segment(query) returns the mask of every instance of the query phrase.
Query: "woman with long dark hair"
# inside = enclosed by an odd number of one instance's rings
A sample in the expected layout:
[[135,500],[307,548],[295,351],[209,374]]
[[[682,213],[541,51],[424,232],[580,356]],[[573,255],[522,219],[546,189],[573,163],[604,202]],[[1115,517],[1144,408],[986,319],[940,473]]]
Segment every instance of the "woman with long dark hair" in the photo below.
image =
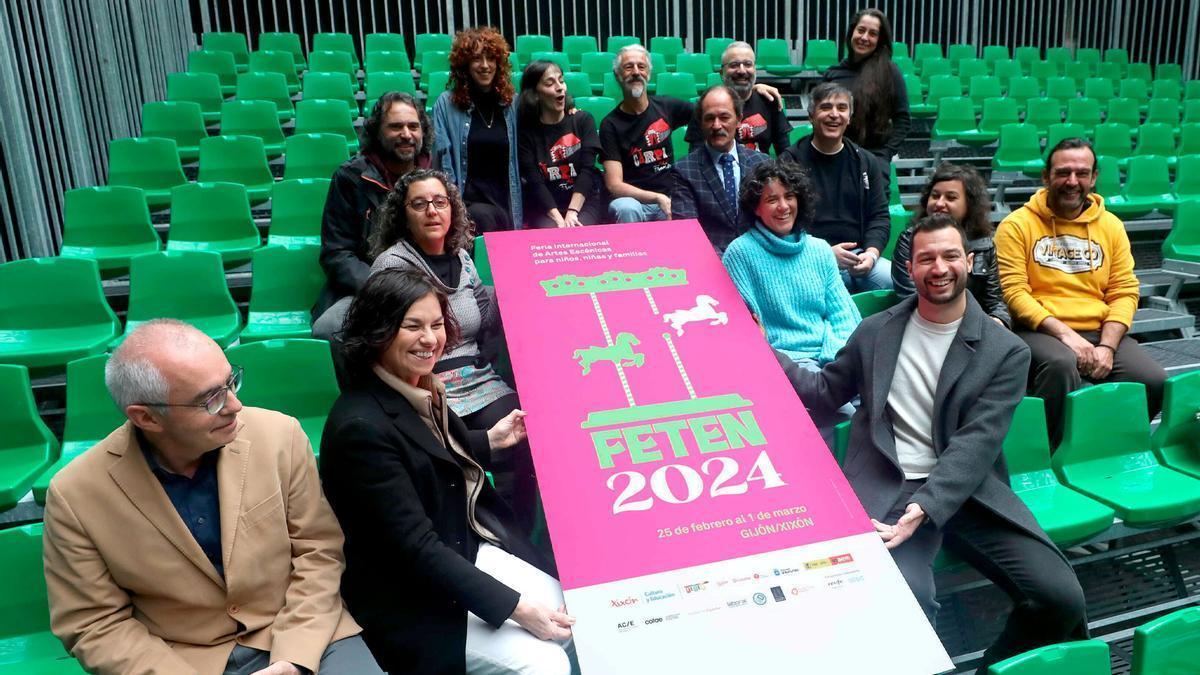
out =
[[846,57],[842,62],[826,71],[823,80],[841,83],[853,92],[853,114],[847,134],[854,141],[887,162],[897,153],[911,126],[907,91],[901,72],[892,60],[893,48],[893,36],[890,24],[885,14],[876,8],[860,10],[852,19],[848,29],[842,39],[841,48]]
[[518,115],[519,123],[518,159],[523,185],[525,218],[532,227],[571,227],[600,223],[605,216],[605,206],[600,200],[595,162],[600,145],[595,119],[588,112],[574,109],[574,100],[567,91],[560,66],[550,61],[536,60],[527,66],[522,76]]
[[494,27],[476,27],[456,33],[450,54],[450,76],[448,90],[439,95],[433,109],[435,135],[434,150],[434,167],[450,174],[461,193],[479,232],[507,230],[521,227],[523,221],[520,176],[517,164],[517,123],[508,47],[504,38]]

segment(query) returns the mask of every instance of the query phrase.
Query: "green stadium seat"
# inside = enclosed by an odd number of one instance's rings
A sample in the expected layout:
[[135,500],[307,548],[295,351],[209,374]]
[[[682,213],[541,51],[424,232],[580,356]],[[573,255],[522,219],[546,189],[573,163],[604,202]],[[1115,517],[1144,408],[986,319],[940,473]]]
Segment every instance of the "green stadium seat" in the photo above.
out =
[[79,664],[69,656],[59,640],[51,633],[42,555],[43,524],[37,523],[0,531],[0,569],[4,570],[0,583],[0,671],[25,675],[72,675],[85,673]]
[[1200,98],[1185,99],[1184,103],[1183,124],[1194,123],[1200,123]]
[[903,75],[919,75],[915,64],[908,55],[898,54],[893,55],[893,62],[901,73]]
[[723,55],[728,46],[735,41],[733,38],[723,37],[709,37],[705,39],[705,54],[709,57],[713,71],[719,71],[722,64]]
[[1085,138],[1089,136],[1088,130],[1082,125],[1077,123],[1062,123],[1050,125],[1047,131],[1047,136],[1045,144],[1045,148],[1042,154],[1043,159],[1048,158],[1049,152],[1060,142],[1068,138]]
[[554,51],[553,40],[551,36],[535,34],[525,34],[516,36],[514,53],[517,54],[519,63],[522,67],[532,61],[534,52],[545,51]]
[[668,70],[675,70],[677,56],[687,51],[681,38],[677,36],[657,36],[651,38],[649,48],[652,53],[658,53],[663,55],[666,60]]
[[968,84],[968,95],[975,107],[976,112],[981,112],[985,99],[1003,97],[1003,92],[1001,83],[998,77],[987,75],[977,75],[971,77]]
[[1103,56],[1103,61],[1112,63],[1116,63],[1124,67],[1129,64],[1129,57],[1128,50],[1123,48],[1109,48],[1104,51]]
[[1054,644],[1028,651],[991,665],[986,675],[1111,675],[1109,647],[1103,640],[1095,639],[1083,641]]
[[1032,65],[1035,62],[1041,61],[1042,57],[1040,48],[1035,46],[1019,46],[1014,49],[1013,57],[1017,62],[1021,64],[1023,72],[1028,75],[1031,71]]
[[138,256],[132,260],[129,290],[129,302],[126,320],[126,336],[141,324],[156,318],[171,318],[188,323],[207,335],[224,348],[236,340],[241,328],[241,315],[227,288],[221,257],[217,252],[197,250],[176,250]]
[[55,257],[26,259],[0,264],[0,363],[24,365],[38,373],[62,368],[71,360],[104,352],[109,342],[120,331],[120,323],[106,301],[100,283],[99,269],[95,260]]
[[224,98],[221,91],[220,81],[217,75],[209,73],[176,72],[167,75],[166,97],[168,101],[191,101],[200,105],[204,122],[210,124],[218,121],[220,113],[220,106]]
[[1151,98],[1147,105],[1147,113],[1143,124],[1165,124],[1173,128],[1175,134],[1179,133],[1180,117],[1182,110],[1182,105],[1178,98]]
[[161,250],[161,240],[151,223],[151,219],[142,191],[137,188],[121,186],[100,186],[68,190],[64,195],[62,257],[91,259],[97,262],[101,275],[107,277],[123,275],[127,272],[130,256]]
[[1049,79],[1062,76],[1061,71],[1057,63],[1046,61],[1036,61],[1030,64],[1030,76],[1036,78],[1045,88]]
[[219,78],[222,96],[229,96],[235,93],[237,69],[231,52],[221,51],[199,50],[188,53],[187,60],[189,73],[213,73]]
[[603,91],[605,76],[612,75],[612,65],[615,55],[608,52],[590,52],[582,55],[580,71],[588,75],[591,84],[593,95]]
[[896,169],[894,163],[889,163],[890,167],[889,186],[889,216],[891,227],[891,232],[888,243],[881,253],[882,257],[890,260],[894,249],[895,243],[901,233],[908,225],[912,218],[912,212],[905,208],[902,202]]
[[1110,80],[1117,84],[1124,76],[1120,64],[1108,62],[1100,62],[1096,68],[1096,75]]
[[237,100],[225,102],[222,108],[221,129],[222,136],[251,136],[259,138],[262,142],[264,151],[267,157],[277,157],[283,154],[285,139],[279,121],[278,110],[274,102],[263,100]]
[[1195,131],[1193,145],[1197,146],[1197,150],[1190,154],[1182,154],[1178,156],[1173,191],[1176,197],[1177,205],[1185,200],[1195,200],[1200,199],[1200,125],[1189,125],[1191,131]]
[[792,129],[789,133],[789,144],[795,144],[800,139],[812,134],[812,124],[808,122],[794,124]]
[[[329,343],[323,340],[301,339],[281,339],[248,343],[229,348],[226,353],[231,364],[242,366],[245,370],[244,384],[237,397],[245,404],[275,410],[296,418],[312,444],[314,452],[318,451],[326,418],[331,407],[340,394],[335,374]],[[296,372],[304,372],[305,378],[294,378]]]
[[885,310],[897,304],[901,300],[893,290],[876,290],[852,294],[851,298],[863,318]]
[[931,135],[932,141],[954,141],[967,145],[985,145],[995,140],[994,136],[979,133],[973,105],[970,99],[965,97],[948,97],[940,100],[938,111]]
[[1040,177],[1044,166],[1037,127],[1030,123],[1003,125],[1000,129],[997,148],[992,160],[993,171],[1004,172],[1019,172],[1031,177]]
[[1058,76],[1055,76],[1045,79],[1045,97],[1050,98],[1057,99],[1064,108],[1067,102],[1078,97],[1079,93],[1076,87],[1074,80],[1068,77]]
[[171,252],[187,252],[198,251],[219,253],[227,266],[235,266],[249,261],[252,250],[261,246],[261,239],[251,216],[245,190],[241,184],[225,182],[197,182],[174,188],[173,205],[166,249]]
[[671,139],[673,151],[675,157],[684,157],[689,151],[690,147],[685,139],[686,131],[686,127],[680,127],[672,131],[671,135]]
[[252,72],[239,75],[237,81],[236,100],[243,101],[269,101],[275,104],[278,123],[281,124],[294,118],[294,107],[288,90],[286,78],[282,74],[271,72]]
[[1181,81],[1177,79],[1155,79],[1151,84],[1151,97],[1171,99],[1178,101],[1183,98],[1184,90]]
[[295,33],[289,32],[265,32],[258,35],[258,51],[278,51],[285,52],[291,55],[296,73],[303,71],[306,67],[305,57],[299,36]]
[[1078,89],[1086,92],[1084,88],[1086,81],[1092,77],[1092,71],[1088,64],[1073,62],[1068,62],[1063,65],[1063,75],[1074,80]]
[[1061,72],[1065,66],[1073,61],[1073,57],[1070,48],[1064,47],[1047,47],[1045,51],[1045,60],[1057,64]]
[[562,50],[568,57],[570,64],[572,70],[577,71],[581,70],[582,58],[583,54],[599,51],[598,41],[594,36],[588,35],[567,35],[563,37],[562,46]]
[[314,50],[308,54],[309,67],[304,79],[314,73],[344,73],[354,84],[354,88],[357,89],[357,67],[353,55],[343,51],[336,51],[326,50],[318,51]]
[[170,205],[170,188],[187,182],[174,141],[166,138],[127,138],[112,140],[109,145],[109,185],[136,187],[141,189],[149,207],[155,209]]
[[1058,477],[1069,486],[1112,507],[1128,527],[1149,528],[1193,518],[1200,513],[1200,481],[1159,464],[1149,445],[1150,433],[1144,384],[1131,382],[1097,384],[1067,395],[1064,438],[1051,460]]
[[1112,509],[1082,494],[1061,485],[1050,466],[1050,448],[1043,399],[1026,396],[1013,413],[1011,425],[1003,443],[1003,451],[1010,476],[1010,485],[1034,515],[1038,523],[1057,546],[1065,548],[1087,540],[1105,531],[1112,525],[1115,514]]
[[944,56],[941,45],[937,43],[923,42],[915,44],[914,48],[913,59],[917,66],[923,71],[924,65],[929,59],[942,59]]
[[1092,77],[1086,79],[1083,84],[1083,97],[1096,101],[1099,105],[1107,105],[1108,102],[1115,97],[1115,93],[1112,81],[1105,78]]
[[1095,73],[1102,60],[1100,50],[1093,48],[1077,48],[1074,56],[1074,60],[1081,63],[1087,64],[1091,70]]
[[586,74],[578,72],[566,71],[563,76],[565,85],[568,93],[574,98],[591,97],[591,87],[590,80]]
[[1130,98],[1139,101],[1139,105],[1144,105],[1144,101],[1148,100],[1150,92],[1149,84],[1147,80],[1136,78],[1128,78],[1121,80],[1119,87],[1119,96],[1126,98]]
[[242,343],[281,338],[311,338],[311,308],[325,282],[325,274],[318,261],[320,249],[318,244],[292,247],[277,245],[270,245],[254,251],[252,261],[252,285],[247,324],[240,337]]
[[422,91],[429,91],[429,78],[431,74],[442,72],[449,72],[450,68],[449,56],[449,52],[432,51],[425,54],[425,62],[420,74],[419,86]]
[[1158,63],[1154,69],[1154,80],[1172,80],[1179,83],[1182,79],[1182,68],[1180,64],[1176,63]]
[[289,95],[294,96],[300,92],[300,82],[295,69],[295,63],[293,55],[289,52],[281,51],[260,51],[251,52],[249,63],[249,72],[276,72],[281,74],[286,78]]
[[999,79],[1003,87],[1007,90],[1012,79],[1024,76],[1019,63],[1012,59],[999,59],[990,65],[993,75]]
[[[442,93],[448,89],[450,77],[450,73],[445,71],[429,73],[427,82],[430,92],[427,96],[425,105],[427,113],[431,112],[434,105]],[[519,81],[514,81],[514,90],[519,91]]]
[[1129,128],[1131,137],[1136,135],[1136,131],[1141,122],[1141,117],[1138,100],[1128,98],[1118,97],[1109,101],[1106,112],[1105,123],[1119,123],[1124,124]]
[[674,97],[687,101],[696,97],[697,85],[695,76],[690,73],[667,72],[658,74],[657,95]]
[[1132,154],[1130,139],[1130,129],[1126,124],[1106,122],[1095,127],[1093,148],[1096,154],[1115,158],[1121,166],[1127,163],[1128,159]]
[[1164,260],[1173,260],[1200,263],[1200,200],[1189,199],[1182,200],[1177,204],[1173,225],[1162,245],[1161,249]]
[[[1170,168],[1174,168],[1177,161],[1175,140],[1176,126],[1168,124],[1147,122],[1142,124],[1139,129],[1138,142],[1134,151],[1134,156],[1156,155],[1165,159]],[[1123,162],[1122,169],[1126,168],[1127,162]]]
[[276,185],[272,200],[271,222],[268,231],[267,244],[293,247],[310,245],[320,246],[322,215],[331,180],[327,178],[305,178],[281,181]]
[[791,48],[788,40],[773,38],[761,38],[757,40],[756,53],[756,63],[758,68],[766,71],[770,74],[785,77],[793,76],[805,70],[804,66],[794,65],[791,59]]
[[357,152],[359,145],[358,135],[353,125],[347,116],[345,103],[340,101],[317,99],[313,100],[303,100],[297,103],[296,108],[295,134],[332,133],[344,137],[349,153]]
[[1011,98],[1017,101],[1019,107],[1024,114],[1029,100],[1042,97],[1040,85],[1035,78],[1027,76],[1015,76],[1008,80],[1007,85],[1006,95]]
[[531,56],[531,60],[543,60],[550,61],[557,64],[564,73],[570,72],[570,65],[568,57],[564,52],[544,50],[534,52]]
[[1111,196],[1120,195],[1122,190],[1120,169],[1116,157],[1101,155],[1096,157],[1098,174],[1094,188],[1094,193],[1104,196],[1106,200]]
[[1142,62],[1129,63],[1125,70],[1125,78],[1130,79],[1141,80],[1148,83],[1153,80],[1153,77],[1150,65]]
[[32,485],[35,502],[44,506],[50,481],[54,475],[83,452],[100,441],[124,423],[126,419],[122,410],[118,408],[106,388],[104,370],[109,356],[105,353],[72,361],[66,365],[66,404],[65,425],[60,457],[37,476]]
[[1200,479],[1200,400],[1200,371],[1193,371],[1171,377],[1166,381],[1161,422],[1151,437],[1151,448],[1160,462],[1166,466]]
[[321,99],[342,101],[346,106],[347,113],[351,122],[357,119],[360,113],[356,96],[357,84],[344,74],[337,72],[316,72],[310,70],[306,75],[303,82],[303,100],[317,100]]
[[1014,124],[1019,123],[1019,113],[1016,101],[1007,97],[994,97],[983,100],[982,113],[978,127],[978,140],[986,137],[990,138],[989,143],[998,140],[1000,127],[1006,124]]
[[936,103],[926,103],[922,91],[922,84],[918,76],[914,75],[903,75],[906,87],[908,97],[910,113],[913,117],[920,118],[928,118],[936,115],[937,107]]
[[695,77],[697,84],[697,94],[701,93],[707,86],[709,76],[715,74],[712,73],[708,56],[704,54],[685,53],[677,56],[676,65],[676,72],[683,73],[690,73]]
[[407,60],[407,47],[404,35],[395,33],[370,33],[365,36],[365,44],[364,51],[368,56],[374,52],[399,52],[404,54]]
[[[608,72],[604,76],[603,86],[601,92],[602,96],[615,99],[619,102],[623,99],[624,95],[623,89],[612,72]],[[651,81],[651,86],[654,84]]]
[[836,41],[825,39],[808,39],[805,45],[803,69],[816,71],[822,73],[830,67],[838,63],[838,49]]
[[247,40],[245,34],[234,32],[204,32],[201,39],[202,49],[209,51],[223,51],[230,52],[234,58],[235,67],[238,72],[245,72],[248,67],[248,60],[249,52]]
[[0,409],[0,428],[5,429],[0,443],[0,511],[11,509],[29,492],[35,479],[58,458],[60,450],[58,441],[39,416],[31,387],[28,370],[24,365],[0,364],[0,399],[6,403]]
[[[274,178],[267,161],[265,147],[262,139],[256,136],[222,136],[208,137],[201,142],[198,181],[235,183],[243,186],[251,202],[256,204],[269,200],[274,183]],[[173,192],[172,199],[178,196]]]
[[843,466],[846,454],[848,452],[850,435],[852,420],[846,420],[836,425],[834,429],[832,455],[839,466]]
[[369,116],[377,100],[385,93],[392,91],[397,91],[407,93],[415,97],[417,90],[414,80],[410,72],[367,72],[364,85],[365,95],[363,112],[364,116]]
[[963,60],[955,67],[955,71],[964,87],[968,87],[973,77],[980,76],[990,76],[990,72],[985,62],[982,59],[972,58]]
[[623,47],[634,44],[642,44],[639,37],[628,35],[612,35],[607,40],[605,44],[605,51],[615,54]]
[[1083,129],[1086,136],[1091,137],[1096,126],[1101,123],[1101,103],[1097,99],[1089,98],[1078,98],[1068,101],[1066,119],[1066,123],[1079,125]]
[[1134,630],[1132,669],[1129,675],[1181,675],[1195,671],[1200,659],[1200,607],[1188,607],[1148,622]]
[[946,52],[946,56],[951,62],[956,72],[959,64],[965,60],[977,58],[978,53],[975,45],[969,44],[956,43],[948,46]]
[[[361,68],[361,64],[353,37],[349,33],[327,32],[313,34],[312,51],[317,52],[329,51],[346,53],[350,58],[355,70]],[[313,68],[310,54],[309,69]],[[354,71],[350,75],[357,75]]]
[[198,158],[200,140],[207,137],[207,133],[200,104],[188,101],[153,101],[142,104],[142,137],[168,138],[175,141],[180,160],[184,162],[192,162]]
[[905,58],[911,60],[911,52],[907,44],[902,41],[893,41],[893,59],[900,58]]
[[423,72],[423,57],[426,52],[444,52],[448,53],[451,48],[453,39],[451,35],[447,33],[420,33],[415,36],[414,61],[414,65],[418,71]]
[[1011,60],[1010,52],[1007,45],[989,45],[983,47],[982,56],[985,62],[994,70],[996,64],[1001,61],[1007,60]]
[[949,74],[932,76],[928,83],[928,91],[926,95],[926,103],[933,106],[937,106],[943,98],[958,98],[964,96],[963,87],[960,80],[955,76]]
[[594,119],[598,128],[603,118],[617,106],[618,101],[608,97],[580,97],[575,99],[576,108],[588,112]]
[[707,79],[706,88],[710,87],[719,86],[723,84],[723,79],[720,72],[708,73]]
[[336,134],[313,133],[315,134],[294,134],[285,140],[285,164],[283,177],[285,181],[299,179],[329,179],[340,165],[349,160],[349,153],[344,138]]
[[398,51],[367,51],[365,61],[365,70],[366,74],[378,72],[409,72],[413,67],[406,51],[400,50]]
[[957,80],[957,76],[954,76],[951,64],[948,59],[937,57],[931,57],[926,59],[920,67],[922,82],[928,86],[934,77],[943,76],[953,76]]

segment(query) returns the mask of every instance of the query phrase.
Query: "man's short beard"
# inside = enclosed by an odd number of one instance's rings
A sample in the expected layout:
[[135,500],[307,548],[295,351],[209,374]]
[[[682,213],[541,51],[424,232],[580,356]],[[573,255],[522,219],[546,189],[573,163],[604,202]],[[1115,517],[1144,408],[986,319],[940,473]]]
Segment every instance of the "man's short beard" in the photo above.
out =
[[731,80],[725,84],[731,89],[740,97],[743,99],[747,99],[753,90],[754,82],[752,81],[746,84],[737,83]]
[[639,82],[626,85],[626,91],[631,98],[641,98],[645,92],[645,84],[639,81]]

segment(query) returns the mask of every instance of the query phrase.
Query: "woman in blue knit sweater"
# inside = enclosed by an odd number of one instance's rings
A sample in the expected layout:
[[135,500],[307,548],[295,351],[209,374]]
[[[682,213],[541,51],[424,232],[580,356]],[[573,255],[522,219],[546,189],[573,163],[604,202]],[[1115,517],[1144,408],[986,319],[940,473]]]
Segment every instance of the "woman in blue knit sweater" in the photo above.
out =
[[772,160],[761,164],[741,180],[739,200],[740,212],[754,219],[750,229],[733,241],[724,253],[723,262],[738,290],[763,327],[768,341],[774,348],[800,364],[815,369],[832,360],[862,319],[841,280],[834,255],[828,243],[807,233],[801,225],[810,215],[815,197],[803,171],[796,163]]

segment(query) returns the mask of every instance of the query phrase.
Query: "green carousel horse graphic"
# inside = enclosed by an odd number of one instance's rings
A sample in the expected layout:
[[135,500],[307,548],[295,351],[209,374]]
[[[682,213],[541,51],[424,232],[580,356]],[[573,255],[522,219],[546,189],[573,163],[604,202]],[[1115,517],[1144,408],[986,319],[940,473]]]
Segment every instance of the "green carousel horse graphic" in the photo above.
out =
[[644,354],[634,352],[633,346],[640,344],[640,340],[631,333],[622,332],[617,335],[613,344],[606,346],[592,346],[574,351],[573,358],[579,362],[583,369],[582,374],[588,375],[593,364],[602,361],[608,361],[619,367],[640,367],[644,364],[645,358]]

